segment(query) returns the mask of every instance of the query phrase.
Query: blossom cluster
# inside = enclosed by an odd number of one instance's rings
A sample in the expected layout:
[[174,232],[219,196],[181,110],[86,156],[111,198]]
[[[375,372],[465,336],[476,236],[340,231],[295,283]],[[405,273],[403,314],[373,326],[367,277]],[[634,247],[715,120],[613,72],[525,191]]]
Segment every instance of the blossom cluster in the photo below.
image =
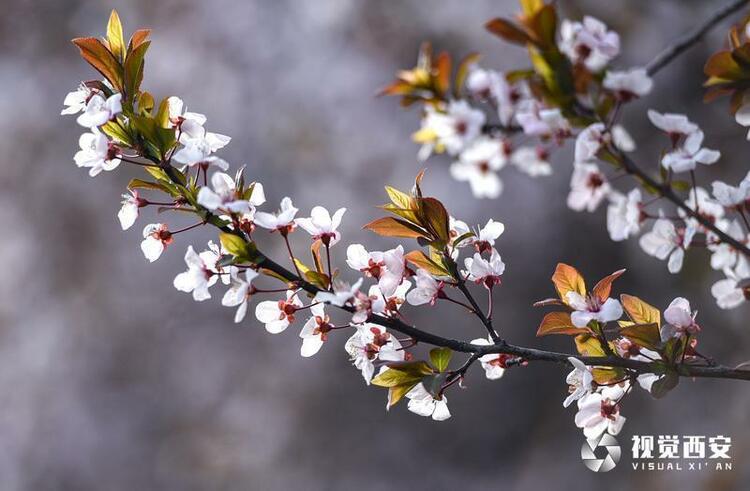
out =
[[[301,357],[313,357],[342,330],[344,352],[367,384],[388,388],[388,409],[405,398],[410,412],[439,421],[449,418],[447,391],[462,384],[466,371],[477,361],[490,381],[500,379],[508,369],[527,365],[532,358],[500,337],[493,323],[493,295],[503,283],[505,264],[496,246],[506,227],[494,218],[475,228],[450,214],[441,201],[422,192],[423,171],[418,174],[410,193],[386,186],[389,203],[380,207],[390,215],[373,220],[363,227],[383,237],[413,240],[414,249],[404,240],[387,250],[372,250],[362,244],[340,245],[346,207],[333,212],[316,205],[303,217],[288,195],[269,210],[264,185],[246,180],[244,167],[229,175],[230,164],[215,154],[232,139],[206,130],[206,115],[188,111],[180,97],[166,97],[158,104],[148,92],[140,90],[149,31],[137,30],[126,44],[117,12],[111,13],[106,39],[79,38],[73,41],[103,79],[85,82],[65,97],[62,115],[76,115],[78,124],[86,128],[73,161],[94,176],[125,163],[142,167],[147,176],[130,182],[117,215],[123,231],[132,227],[145,207],[197,217],[197,223],[177,229],[164,222],[145,224],[140,249],[148,262],[156,262],[182,234],[202,226],[216,227],[219,236],[200,249],[188,244],[184,257],[186,270],[174,276],[173,286],[201,303],[222,287],[221,304],[233,310],[235,323],[244,322],[251,305],[254,319],[271,335],[296,330]],[[563,308],[544,316],[536,335],[573,335],[578,355],[567,359],[574,369],[566,378],[571,390],[563,405],[579,404],[575,421],[587,437],[619,432],[626,418],[619,413],[622,400],[636,383],[658,398],[678,384],[678,367],[709,363],[696,349],[700,327],[687,299],[676,298],[663,313],[635,296],[610,297],[612,284],[625,270],[614,272],[589,291],[578,270],[560,263],[552,278],[558,297],[537,303]],[[446,152],[457,157],[451,173],[470,181],[476,193],[489,196],[499,194],[502,185],[493,173],[509,160],[533,176],[550,173],[545,149],[513,149],[504,132],[514,125],[548,145],[558,145],[576,134],[570,107],[591,111],[580,99],[564,109],[539,96],[539,79],[518,79],[479,68],[471,57],[463,62],[455,88],[466,85],[472,103],[485,101],[496,110],[503,130],[487,132],[484,113],[458,97],[449,100],[445,55],[438,57],[436,75],[431,54],[425,49],[420,64],[387,91],[425,102],[425,119],[418,138],[428,152]],[[738,224],[724,216],[729,209],[744,219],[750,176],[737,187],[714,182],[713,197],[695,187],[678,220],[657,214],[653,230],[640,238],[645,251],[668,261],[670,271],[679,270],[684,253],[696,233],[706,234],[714,268],[724,270],[728,281],[745,279],[746,258],[711,235],[719,229],[734,234]],[[620,196],[597,166],[596,159],[632,149],[632,142],[621,127],[593,121],[576,136],[576,160],[569,203],[573,209],[594,211],[605,198],[610,199],[610,229],[619,241],[638,232],[646,214],[638,189]],[[546,33],[533,33],[536,48],[556,49],[589,85],[601,85],[601,96],[616,106],[648,92],[651,83],[641,68],[627,72],[608,71],[608,63],[619,51],[619,37],[593,18],[579,23],[563,22],[559,44]],[[683,116],[651,112],[651,121],[668,135],[672,146],[660,161],[668,177],[718,160],[718,152],[702,147],[703,133]],[[435,335],[409,324],[401,308],[429,308],[437,303],[452,304],[476,318],[484,335],[467,343]],[[275,239],[285,243],[290,270],[260,253],[257,243]],[[719,282],[713,287],[721,305],[735,305],[741,286]],[[344,248],[353,283],[340,280],[332,255]],[[300,236],[313,261],[307,265],[294,251]],[[461,367],[450,369],[454,349],[470,355]],[[480,307],[473,294],[478,290],[487,294],[487,309]],[[419,352],[417,344],[424,341],[435,346],[427,355]],[[740,229],[736,240],[746,240]]]
[[[613,282],[625,272],[621,269],[600,281],[588,292],[583,278],[575,268],[564,264],[559,264],[552,279],[559,298],[542,301],[537,304],[561,306],[566,310],[548,313],[541,322],[537,335],[544,336],[553,334],[575,336],[575,344],[580,354],[588,356],[610,356],[635,361],[658,364],[665,368],[676,361],[683,363],[698,362],[702,356],[696,351],[697,335],[701,330],[688,300],[681,297],[674,299],[661,315],[659,310],[637,297],[624,294],[618,299],[610,297]],[[565,408],[577,401],[578,410],[575,416],[575,424],[582,429],[586,438],[596,438],[605,432],[614,435],[619,433],[626,419],[621,413],[622,401],[636,384],[656,397],[661,397],[676,384],[675,374],[666,369],[637,373],[626,370],[584,365],[578,358],[570,357],[569,361],[573,368],[566,380],[569,385],[569,394],[563,402]]]
[[[487,23],[487,29],[508,41],[528,47],[535,70],[501,72],[481,67],[475,54],[467,56],[458,67],[452,92],[448,90],[450,58],[445,52],[434,58],[427,44],[422,49],[416,69],[400,72],[396,81],[384,89],[383,94],[401,96],[404,104],[421,101],[423,116],[414,140],[423,145],[418,155],[423,160],[433,153],[446,153],[454,159],[449,171],[458,181],[468,181],[475,198],[499,197],[503,186],[497,172],[509,163],[533,177],[551,174],[550,154],[568,141],[574,141],[574,158],[567,205],[571,210],[593,212],[605,204],[607,231],[614,242],[637,236],[647,224],[652,228],[640,237],[639,244],[646,254],[666,262],[670,273],[680,272],[687,249],[700,246],[711,252],[710,265],[725,276],[710,288],[720,308],[735,308],[750,297],[748,249],[738,250],[738,245],[750,245],[750,175],[737,186],[714,180],[710,191],[697,185],[696,170],[719,161],[720,152],[703,146],[704,132],[684,115],[647,110],[651,126],[664,134],[668,145],[659,158],[660,182],[642,181],[630,189],[618,189],[616,181],[633,171],[629,153],[636,149],[636,143],[618,121],[625,104],[648,95],[654,84],[646,68],[614,69],[610,66],[620,52],[620,36],[599,20],[587,15],[582,21],[561,20],[558,33],[553,22],[542,25],[540,19],[556,15],[553,6],[540,3],[525,5],[517,23],[498,18]],[[736,108],[737,123],[750,127],[750,104]],[[686,197],[664,209],[664,188],[673,196],[685,191]],[[514,144],[514,136],[520,134],[523,141],[537,141],[536,146]],[[603,162],[615,165],[610,174],[599,166]]]

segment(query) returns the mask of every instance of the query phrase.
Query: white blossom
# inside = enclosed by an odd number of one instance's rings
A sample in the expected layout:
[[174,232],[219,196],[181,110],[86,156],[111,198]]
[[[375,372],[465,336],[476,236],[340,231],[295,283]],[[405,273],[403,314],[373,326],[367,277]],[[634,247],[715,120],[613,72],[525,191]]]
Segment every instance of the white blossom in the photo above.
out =
[[218,257],[214,252],[210,251],[201,252],[200,254],[196,253],[192,246],[189,246],[184,258],[185,262],[188,267],[188,271],[178,274],[175,278],[173,282],[174,287],[180,291],[190,293],[191,291],[195,301],[203,301],[211,298],[209,289],[218,279],[215,269],[216,262]]
[[420,160],[425,160],[435,147],[439,152],[444,150],[452,155],[456,155],[462,151],[467,144],[479,136],[486,117],[482,111],[472,107],[464,100],[449,102],[444,112],[435,109],[431,106],[427,106],[425,116],[422,121],[422,128],[414,136],[415,141],[425,144],[420,153]]
[[[488,380],[496,380],[502,378],[505,372],[505,363],[507,359],[507,355],[495,353],[489,353],[491,354],[482,355],[479,359],[481,365],[485,372],[485,375]],[[471,341],[471,344],[485,346],[495,344],[491,339],[483,338],[478,338]]]
[[467,280],[474,281],[477,283],[484,283],[488,288],[501,282],[501,276],[504,272],[505,266],[497,250],[493,248],[489,260],[484,259],[480,253],[475,253],[473,258],[465,258],[465,273]]
[[447,404],[447,397],[443,394],[440,399],[436,399],[426,390],[421,382],[405,395],[409,399],[408,406],[408,410],[421,416],[430,417],[436,421],[443,421],[451,417]]
[[642,220],[642,199],[640,189],[636,188],[628,192],[627,196],[614,192],[610,194],[610,203],[607,209],[607,228],[610,236],[613,241],[622,241],[639,232]]
[[87,103],[84,111],[77,119],[77,123],[87,128],[94,128],[105,124],[111,120],[122,111],[121,100],[122,96],[119,92],[106,99],[100,94],[95,94],[91,96]]
[[571,291],[566,294],[566,299],[568,304],[573,310],[571,317],[572,324],[579,328],[585,328],[592,320],[603,324],[620,319],[623,313],[622,306],[618,300],[611,298],[603,300],[597,296],[591,294],[584,296],[575,291]]
[[612,140],[615,146],[616,147],[624,152],[633,152],[636,148],[636,143],[626,129],[621,125],[614,125],[611,130]]
[[675,172],[684,172],[694,170],[698,163],[706,165],[710,165],[716,162],[720,157],[720,152],[713,150],[701,147],[703,141],[704,135],[700,129],[687,135],[682,145],[667,153],[663,157],[661,162],[664,169],[670,169]]
[[256,212],[254,216],[254,223],[261,227],[274,231],[287,231],[292,229],[294,225],[294,219],[298,209],[293,206],[292,201],[289,197],[284,197],[280,204],[280,211],[275,214],[264,212]]
[[516,119],[523,129],[524,134],[531,136],[537,136],[563,138],[570,134],[570,125],[558,108],[545,108],[537,101],[533,99],[528,99],[519,104],[516,115]]
[[64,99],[63,105],[65,106],[60,113],[62,115],[69,115],[76,114],[85,110],[87,105],[87,101],[92,91],[88,87],[83,84],[81,84],[77,89],[68,93]]
[[103,171],[111,171],[118,167],[121,162],[114,147],[110,145],[109,141],[105,135],[100,133],[94,128],[92,133],[85,133],[80,136],[79,141],[80,150],[74,155],[74,161],[78,167],[89,168],[89,176],[94,177]]
[[673,300],[664,312],[664,317],[665,323],[661,328],[661,337],[663,341],[686,334],[694,334],[700,331],[700,327],[695,321],[695,317],[698,313],[692,311],[688,300],[682,297],[678,297]]
[[340,208],[331,216],[326,208],[319,206],[315,206],[311,211],[311,216],[308,218],[296,218],[295,223],[306,231],[312,236],[314,240],[321,240],[327,246],[333,246],[341,239],[341,233],[337,230],[346,211],[346,208]]
[[647,115],[652,124],[666,133],[675,141],[682,136],[686,136],[699,130],[696,124],[689,121],[685,115],[672,113],[660,113],[649,108]]
[[384,295],[389,296],[393,295],[396,290],[406,276],[408,272],[405,259],[403,246],[400,245],[395,248],[384,252],[383,257],[384,269],[382,270],[378,279],[378,284]]
[[580,63],[593,72],[597,72],[604,68],[611,60],[619,54],[620,46],[619,36],[616,32],[608,30],[606,25],[597,19],[590,16],[585,16],[582,23],[563,20],[560,33],[561,34],[560,49],[574,64]]
[[496,172],[506,164],[506,158],[501,141],[487,137],[479,137],[459,154],[458,160],[451,165],[450,170],[451,174],[457,181],[469,181],[473,195],[477,198],[496,198],[502,193],[502,182]]
[[408,292],[406,299],[409,304],[416,306],[426,304],[434,305],[442,292],[444,282],[439,282],[428,272],[421,268],[416,271],[415,281],[416,285],[414,289]]
[[[197,203],[211,211],[221,210],[227,213],[250,213],[252,206],[249,200],[243,199],[239,194],[234,181],[228,174],[221,172],[215,172],[211,177],[211,188],[205,186],[200,189],[197,196]],[[262,185],[260,189],[262,195]]]
[[543,150],[530,147],[520,147],[513,152],[510,159],[511,163],[524,173],[532,177],[545,176],[549,175],[553,172],[551,166],[548,160],[548,154]]
[[[710,263],[712,268],[716,270],[724,270],[728,268],[734,268],[738,265],[743,270],[748,270],[748,263],[746,258],[741,254],[731,245],[725,242],[713,243],[713,240],[709,240],[708,248],[712,251],[711,259]],[[725,233],[741,243],[747,243],[747,237],[742,227],[738,221],[732,220],[726,225],[721,224]],[[716,236],[712,233],[708,237],[712,239]]]
[[584,396],[578,400],[578,411],[575,417],[575,423],[577,427],[582,428],[586,438],[597,438],[606,431],[612,435],[618,435],[627,419],[620,414],[619,400],[623,397],[625,391],[619,386],[610,386],[593,393]]
[[324,303],[311,306],[311,316],[304,325],[299,336],[303,339],[300,351],[301,357],[310,357],[316,354],[327,340],[329,331],[334,327],[330,322],[329,316],[325,314]]
[[[239,323],[245,318],[247,310],[249,298],[251,294],[252,288],[251,282],[260,274],[251,269],[244,269],[242,273],[236,268],[232,268],[230,272],[231,278],[231,285],[222,298],[222,305],[228,307],[238,307],[234,319],[234,323]],[[244,273],[244,278],[240,275]]]
[[[691,188],[688,194],[685,204],[689,209],[698,211],[701,216],[714,223],[718,226],[722,225],[723,219],[725,212],[724,207],[711,198],[708,192],[701,187]],[[682,208],[678,208],[678,215],[689,225],[699,231],[705,231],[703,225],[695,218],[688,215]]]
[[726,309],[732,309],[737,307],[746,301],[750,296],[750,291],[746,289],[743,285],[748,276],[741,276],[731,269],[724,270],[726,278],[718,281],[712,285],[711,292],[715,299],[719,308]]
[[341,307],[352,301],[359,291],[359,289],[363,282],[363,278],[361,278],[351,286],[342,282],[334,282],[333,287],[333,292],[323,291],[318,292],[315,297],[315,302],[322,302]]
[[622,100],[627,101],[637,97],[642,97],[651,92],[653,85],[653,81],[644,68],[635,68],[625,71],[608,71],[605,76],[603,83],[603,87],[613,92]]
[[497,239],[501,236],[504,231],[505,227],[503,223],[495,221],[494,219],[489,219],[485,226],[478,230],[474,238],[469,242],[474,245],[478,252],[488,251],[494,246]]
[[147,224],[143,231],[143,240],[140,247],[145,257],[151,262],[156,261],[160,256],[164,250],[173,240],[172,235],[169,231],[167,225],[162,223]]
[[726,207],[733,207],[741,205],[750,199],[750,171],[737,187],[731,186],[721,181],[714,181],[712,184],[713,195],[720,204]]
[[363,245],[359,244],[350,244],[347,248],[347,259],[346,261],[350,268],[363,273],[367,276],[379,279],[381,272],[385,266],[383,259],[383,252],[379,251],[367,251]]
[[593,375],[589,367],[575,357],[568,357],[569,362],[573,365],[574,369],[570,372],[566,378],[569,388],[569,394],[563,403],[563,407],[568,407],[572,402],[576,401],[589,394],[593,391]]
[[139,209],[147,204],[145,200],[141,198],[136,190],[130,190],[129,188],[128,193],[122,195],[121,209],[118,212],[118,217],[122,230],[127,230],[134,224],[139,215]]
[[594,123],[582,130],[576,139],[575,148],[575,162],[583,163],[594,159],[602,146],[607,144],[611,140],[611,136],[603,123]]
[[[388,316],[392,316],[396,314],[406,300],[407,293],[411,287],[411,282],[405,279],[391,295],[385,295],[378,285],[371,285],[367,296],[369,304],[368,314],[371,313]],[[360,318],[352,317],[352,323],[361,323],[366,321],[366,318]]]
[[296,292],[289,289],[286,293],[286,300],[273,301],[269,300],[260,302],[256,307],[255,314],[257,319],[264,324],[266,329],[269,333],[276,334],[283,332],[295,319],[295,312],[304,305],[300,301]]
[[360,370],[367,385],[370,384],[374,371],[374,361],[378,360],[385,361],[403,361],[405,356],[399,341],[382,327],[372,324],[365,324],[357,327],[357,331],[346,342],[345,349],[355,367]]
[[642,249],[648,254],[661,260],[668,259],[668,270],[673,274],[677,273],[681,270],[684,258],[684,254],[689,246],[696,231],[695,227],[689,223],[685,228],[677,229],[671,221],[663,218],[656,220],[651,231],[643,235],[640,239],[639,243]]
[[570,209],[577,211],[581,211],[585,210],[592,212],[596,209],[601,202],[611,192],[611,186],[596,164],[576,162],[574,168],[570,183],[571,189],[567,199],[567,204]]

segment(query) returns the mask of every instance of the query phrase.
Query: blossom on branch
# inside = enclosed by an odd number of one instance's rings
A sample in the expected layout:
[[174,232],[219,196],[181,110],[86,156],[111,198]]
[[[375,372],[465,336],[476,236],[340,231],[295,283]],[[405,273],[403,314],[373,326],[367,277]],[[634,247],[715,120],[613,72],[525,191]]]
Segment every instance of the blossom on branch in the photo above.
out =
[[143,240],[140,247],[145,257],[151,262],[156,261],[160,256],[166,247],[173,242],[173,237],[166,224],[160,223],[147,224],[143,231]]
[[576,211],[581,211],[586,210],[590,212],[594,211],[605,197],[610,193],[611,187],[605,175],[601,172],[596,164],[592,163],[582,163],[578,162],[574,164],[574,170],[570,182],[571,190],[568,196],[567,201],[568,207]]
[[686,227],[682,228],[678,228],[669,220],[662,218],[655,220],[652,230],[642,236],[639,242],[642,249],[648,254],[661,260],[668,259],[668,268],[669,272],[674,274],[679,272],[682,268],[685,252],[691,244],[696,228],[692,225],[688,223]]
[[94,128],[91,133],[83,133],[79,139],[79,145],[81,149],[75,154],[74,159],[75,163],[79,167],[89,168],[89,176],[94,177],[103,171],[112,171],[120,165],[121,161],[118,155],[118,149],[110,142],[106,136]]
[[271,301],[261,301],[256,307],[255,314],[257,319],[264,324],[266,329],[269,333],[276,334],[283,332],[295,319],[295,314],[297,310],[304,306],[298,297],[297,291],[289,290],[288,289],[285,300]]
[[120,93],[116,93],[106,99],[99,94],[95,94],[91,96],[87,103],[84,111],[77,119],[77,123],[84,127],[92,129],[103,125],[115,118],[116,115],[122,112],[122,107],[121,102],[122,96]]
[[319,206],[315,206],[311,211],[311,216],[308,218],[296,218],[295,223],[309,233],[313,238],[313,240],[321,240],[325,246],[333,246],[341,239],[341,233],[337,230],[346,211],[346,208],[340,208],[331,216],[326,208]]
[[436,398],[425,389],[423,384],[420,381],[412,390],[407,393],[405,397],[409,399],[408,410],[421,416],[430,417],[436,421],[443,421],[449,419],[451,415],[447,405],[447,397],[443,395],[440,399]]

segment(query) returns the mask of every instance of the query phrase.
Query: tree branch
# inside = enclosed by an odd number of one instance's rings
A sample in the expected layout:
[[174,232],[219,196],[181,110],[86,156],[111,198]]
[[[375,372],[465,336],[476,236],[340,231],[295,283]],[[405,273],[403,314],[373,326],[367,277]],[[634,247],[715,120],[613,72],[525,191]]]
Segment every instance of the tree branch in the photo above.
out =
[[700,41],[702,37],[716,25],[729,16],[739,10],[748,3],[749,0],[734,0],[717,11],[702,23],[684,35],[679,38],[672,44],[666,48],[648,63],[646,67],[647,72],[651,77],[681,54]]
[[616,149],[610,152],[620,163],[626,172],[636,177],[649,187],[657,190],[660,196],[665,198],[681,209],[689,216],[697,221],[704,227],[712,232],[723,242],[729,245],[742,254],[750,258],[750,249],[744,244],[721,230],[712,222],[707,218],[688,206],[681,197],[676,194],[669,184],[658,182],[641,168],[629,157],[624,153]]
[[[528,361],[539,361],[552,362],[569,366],[568,358],[572,356],[591,366],[601,366],[625,368],[640,373],[652,373],[662,371],[664,366],[655,369],[655,364],[612,356],[602,357],[588,357],[511,345],[501,340],[491,345],[476,345],[455,339],[443,337],[414,327],[397,318],[386,317],[376,314],[371,314],[366,321],[409,336],[417,341],[440,347],[445,347],[458,352],[474,354],[477,358],[486,354],[504,354],[513,355]],[[750,370],[736,369],[724,366],[699,366],[687,364],[678,364],[673,368],[682,377],[696,377],[750,380]],[[272,260],[265,256],[256,263],[258,267],[270,270],[288,281],[296,283],[300,288],[314,295],[323,290],[306,281]],[[345,305],[342,310],[353,313],[356,309]]]

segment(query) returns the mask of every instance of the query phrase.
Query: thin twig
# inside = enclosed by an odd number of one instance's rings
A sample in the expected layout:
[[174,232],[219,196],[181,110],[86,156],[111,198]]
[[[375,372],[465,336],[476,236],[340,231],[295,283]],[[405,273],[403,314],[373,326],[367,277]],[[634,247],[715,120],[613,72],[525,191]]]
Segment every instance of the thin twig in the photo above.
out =
[[727,17],[736,12],[748,3],[748,0],[735,0],[720,9],[710,16],[702,23],[678,39],[666,48],[648,63],[646,67],[647,73],[652,76],[667,65],[677,57],[701,40],[704,35],[716,25]]

